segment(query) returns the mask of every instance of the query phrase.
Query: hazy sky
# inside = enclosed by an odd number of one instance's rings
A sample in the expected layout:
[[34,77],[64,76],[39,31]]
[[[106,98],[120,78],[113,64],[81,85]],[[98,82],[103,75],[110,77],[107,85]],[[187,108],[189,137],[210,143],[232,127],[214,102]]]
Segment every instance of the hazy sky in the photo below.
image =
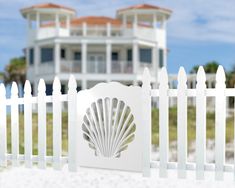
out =
[[[173,14],[168,23],[168,47],[170,51],[168,59],[168,69],[170,73],[177,73],[179,66],[184,66],[188,72],[194,64],[203,64],[209,61],[213,60],[217,61],[228,69],[235,65],[235,0],[121,0],[104,0],[100,1],[94,0],[50,0],[50,2],[58,3],[76,8],[78,16],[91,15],[102,15],[114,17],[116,9],[136,4],[146,3],[161,6],[173,10]],[[8,63],[10,58],[20,56],[23,54],[22,50],[25,46],[26,26],[26,22],[19,13],[19,9],[38,3],[43,3],[46,1],[38,0],[8,0],[10,1],[0,0],[0,72],[7,63]]]

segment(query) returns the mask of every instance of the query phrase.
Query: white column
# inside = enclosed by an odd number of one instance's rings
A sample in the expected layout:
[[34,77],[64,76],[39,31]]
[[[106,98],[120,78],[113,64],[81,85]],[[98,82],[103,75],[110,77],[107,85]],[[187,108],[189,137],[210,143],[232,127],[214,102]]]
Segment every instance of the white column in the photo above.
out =
[[167,68],[167,59],[168,49],[166,47],[164,50],[164,55],[163,53],[164,59],[164,63],[163,63],[165,68],[166,66]]
[[38,73],[38,66],[40,62],[40,47],[37,45],[35,45],[34,48],[34,71],[37,76]]
[[156,18],[156,14],[153,14],[153,20],[152,24],[153,28],[156,28],[157,19]]
[[87,42],[86,41],[82,41],[82,72],[83,74],[87,73],[87,65],[86,67],[87,63]]
[[109,23],[107,23],[106,28],[107,37],[110,37],[111,35],[111,24]]
[[133,29],[134,35],[136,35],[138,23],[138,17],[136,13],[134,16]]
[[84,23],[82,23],[82,30],[83,36],[87,36],[87,25],[84,21]]
[[67,15],[66,20],[66,26],[67,30],[71,31],[70,30],[70,26],[71,28],[70,21],[70,17],[71,16]]
[[133,65],[133,73],[136,74],[137,74],[139,65],[139,51],[138,42],[137,41],[133,41],[133,53],[132,54],[133,58],[132,56],[133,63],[132,61]]
[[54,52],[54,62],[55,70],[55,74],[59,74],[60,72],[60,68],[61,62],[60,64],[61,54],[60,56],[61,52],[61,48],[60,43],[55,43]]
[[111,67],[112,61],[111,56],[112,50],[112,46],[110,42],[107,42],[106,45],[106,70],[107,74],[111,74]]
[[40,27],[40,13],[38,11],[36,14],[36,29],[39,29]]
[[124,28],[126,28],[127,24],[127,19],[125,14],[124,13],[123,18],[122,22],[124,23],[122,23]]
[[158,71],[159,65],[159,61],[158,63],[159,56],[159,52],[157,43],[156,42],[155,46],[152,47],[152,68],[153,66],[155,80],[156,80],[154,84],[154,88],[157,88],[158,78],[158,73],[159,69]]
[[60,23],[59,18],[59,14],[56,14],[55,17],[56,30],[57,36],[59,35]]

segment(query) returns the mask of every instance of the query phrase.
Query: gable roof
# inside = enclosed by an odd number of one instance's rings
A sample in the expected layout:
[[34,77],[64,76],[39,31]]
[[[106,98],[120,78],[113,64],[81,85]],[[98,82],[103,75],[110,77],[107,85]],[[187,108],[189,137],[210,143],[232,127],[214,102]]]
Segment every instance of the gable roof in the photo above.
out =
[[145,9],[145,10],[148,9],[162,10],[170,13],[173,11],[169,9],[168,9],[153,5],[145,4],[141,4],[137,5],[131,6],[117,10],[118,13],[128,10],[132,10]]
[[64,6],[56,4],[50,3],[45,3],[43,4],[39,4],[35,5],[25,8],[21,9],[21,11],[27,11],[27,10],[40,8],[45,9],[54,9],[52,8],[57,9],[63,9],[71,11],[76,12],[76,10],[69,7]]

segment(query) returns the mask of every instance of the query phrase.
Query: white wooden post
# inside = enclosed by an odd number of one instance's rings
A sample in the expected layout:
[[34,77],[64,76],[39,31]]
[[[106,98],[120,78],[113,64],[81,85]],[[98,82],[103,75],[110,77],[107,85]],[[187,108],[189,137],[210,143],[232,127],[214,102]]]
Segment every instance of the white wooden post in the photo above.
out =
[[159,83],[159,145],[160,157],[159,176],[162,177],[166,177],[167,175],[168,152],[169,150],[169,104],[168,91],[169,87],[168,82],[168,78],[167,71],[165,67],[163,67],[159,75],[159,79],[158,77]]
[[38,125],[38,162],[39,168],[45,168],[46,166],[46,100],[45,102],[46,92],[45,94],[46,88],[45,83],[43,79],[40,79],[38,87]]
[[106,31],[107,37],[110,37],[111,35],[111,23],[107,23],[106,27]]
[[204,70],[202,66],[200,66],[197,75],[196,94],[196,178],[199,179],[204,179],[204,167],[206,160],[206,92],[205,94],[206,88],[206,83],[205,85],[206,80],[206,76]]
[[84,75],[87,71],[87,42],[86,41],[82,41],[81,48],[82,46],[82,58],[81,56],[82,60],[82,72]]
[[142,115],[144,128],[143,131],[143,155],[143,176],[150,176],[150,167],[151,149],[151,77],[148,69],[146,68],[144,69],[143,78],[143,83],[142,87],[143,95],[143,107],[142,105],[143,113],[143,117]]
[[68,87],[69,88],[68,93],[68,167],[70,171],[77,171],[77,125],[77,118],[76,120],[77,114],[77,90],[76,92],[77,84],[74,76],[71,75],[69,80]]
[[222,66],[219,66],[219,67],[216,74],[216,91],[215,108],[216,112],[215,113],[216,117],[215,118],[215,177],[218,181],[223,179],[223,175],[225,158],[225,135],[226,115],[226,100],[225,91],[226,87],[225,82],[225,74]]
[[177,106],[177,138],[178,160],[178,177],[181,178],[185,178],[186,176],[186,171],[187,151],[187,94],[186,96],[187,88],[187,83],[186,85],[187,80],[187,76],[183,67],[180,67],[180,69],[178,75],[178,81]]
[[24,138],[25,156],[25,163],[26,167],[32,167],[32,101],[31,86],[29,81],[28,80],[25,82],[24,89],[24,127]]
[[0,84],[0,140],[1,138],[0,145],[0,165],[1,167],[5,167],[7,164],[7,160],[6,156],[7,152],[7,137],[6,120],[6,92],[4,84]]
[[58,74],[60,73],[61,65],[61,61],[60,63],[61,57],[61,47],[60,43],[56,42],[54,48],[54,59],[55,73]]
[[110,42],[107,42],[106,45],[106,70],[107,74],[110,74],[111,72],[112,56],[111,58],[112,50],[112,46]]
[[54,169],[58,170],[61,169],[61,159],[62,141],[62,129],[61,127],[62,125],[61,120],[62,122],[61,109],[61,103],[60,99],[61,95],[61,85],[60,81],[58,77],[55,77],[53,84],[53,97],[52,95],[53,101],[53,165]]
[[17,166],[18,165],[19,147],[19,111],[17,102],[18,96],[18,88],[16,82],[14,82],[12,83],[11,94],[11,134],[12,152],[12,158],[13,166]]
[[82,30],[83,36],[87,36],[87,23],[83,22],[85,23],[82,23]]

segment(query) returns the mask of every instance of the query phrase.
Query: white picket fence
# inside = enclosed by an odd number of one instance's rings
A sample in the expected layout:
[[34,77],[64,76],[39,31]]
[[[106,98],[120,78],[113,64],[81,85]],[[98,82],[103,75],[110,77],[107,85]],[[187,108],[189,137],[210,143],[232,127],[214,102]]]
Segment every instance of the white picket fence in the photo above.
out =
[[[159,168],[159,177],[167,177],[167,173],[169,169],[177,169],[179,178],[186,178],[188,170],[194,170],[196,174],[196,179],[204,179],[205,175],[205,171],[215,171],[215,178],[219,180],[223,179],[224,172],[231,172],[235,174],[235,165],[230,165],[225,163],[225,140],[226,118],[226,97],[235,97],[235,89],[227,89],[225,83],[225,74],[223,68],[219,66],[216,76],[216,89],[206,89],[206,80],[204,70],[200,66],[197,76],[197,82],[196,89],[187,89],[187,77],[183,68],[180,68],[178,75],[178,89],[173,89],[169,88],[167,70],[163,68],[159,76],[159,89],[152,89],[150,86],[150,76],[147,68],[143,76],[143,84],[141,88],[137,86],[133,87],[121,86],[114,83],[107,86],[102,84],[93,89],[90,98],[94,97],[97,93],[105,95],[103,88],[107,88],[107,92],[112,93],[112,98],[115,94],[126,97],[121,90],[126,91],[132,91],[125,94],[137,101],[142,101],[142,109],[137,109],[135,114],[142,113],[141,117],[134,117],[136,121],[136,130],[142,124],[143,128],[136,136],[137,138],[141,132],[141,139],[136,138],[138,144],[142,142],[141,146],[139,147],[142,157],[138,158],[142,160],[141,168],[145,176],[150,175],[150,168]],[[77,135],[78,127],[78,114],[79,104],[77,104],[78,96],[76,89],[77,85],[75,79],[72,75],[69,80],[68,88],[68,94],[61,95],[61,85],[59,79],[55,78],[53,85],[53,92],[52,96],[46,96],[45,89],[46,91],[44,79],[39,80],[38,95],[34,97],[31,94],[31,88],[30,83],[26,81],[24,89],[24,98],[18,98],[18,91],[16,83],[12,84],[10,99],[6,99],[6,92],[3,84],[0,85],[0,166],[6,166],[8,161],[12,161],[13,165],[17,166],[20,161],[24,161],[27,167],[32,167],[32,163],[37,163],[40,168],[46,168],[47,163],[53,164],[54,169],[61,169],[63,164],[68,164],[70,171],[77,171],[78,141]],[[206,103],[207,97],[215,97],[215,164],[210,164],[206,163]],[[187,159],[187,97],[196,97],[196,163],[189,163]],[[177,97],[177,149],[178,153],[177,158],[177,162],[169,162],[169,97]],[[151,161],[151,98],[159,98],[159,161]],[[53,109],[53,156],[47,156],[47,136],[46,129],[47,125],[46,120],[46,107],[47,103],[52,103]],[[67,102],[68,106],[68,155],[62,158],[62,102]],[[32,154],[32,104],[37,104],[38,108],[38,156]],[[19,155],[19,115],[18,106],[24,104],[24,155]],[[10,106],[11,110],[11,141],[12,151],[7,154],[7,115],[6,106]],[[103,112],[98,112],[99,122],[93,122],[95,125],[101,122],[108,127],[107,120],[105,116],[107,108],[104,100],[103,102]],[[106,130],[100,132],[101,139],[105,139]],[[95,164],[95,158],[92,158],[95,167],[102,166],[102,162]],[[126,157],[124,154],[119,158],[114,160],[117,161]],[[106,164],[116,168],[109,160]],[[132,92],[140,93],[142,95],[131,95]],[[114,130],[113,137],[118,138]],[[133,151],[137,151],[138,147],[134,147]],[[136,156],[131,156],[134,162]],[[120,110],[117,104],[116,111]],[[116,129],[122,129],[122,125],[120,127]],[[88,96],[89,93],[83,92]],[[127,162],[130,163],[129,157]],[[121,118],[125,118],[124,114]],[[134,98],[140,96],[141,98]],[[100,114],[103,114],[102,118]]]

